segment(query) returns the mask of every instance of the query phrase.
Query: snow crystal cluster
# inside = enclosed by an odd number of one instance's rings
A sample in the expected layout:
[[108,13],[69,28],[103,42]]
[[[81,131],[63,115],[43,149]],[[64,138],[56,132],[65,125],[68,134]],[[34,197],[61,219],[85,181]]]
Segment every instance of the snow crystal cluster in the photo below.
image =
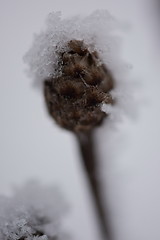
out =
[[23,58],[28,67],[28,73],[34,80],[35,85],[41,86],[45,79],[52,77],[60,76],[61,72],[58,63],[59,57],[58,53],[64,51],[67,47],[67,43],[71,40],[83,40],[89,51],[96,51],[102,61],[110,71],[115,80],[115,87],[111,94],[116,99],[118,99],[116,107],[103,104],[103,111],[111,114],[112,120],[118,118],[122,112],[127,111],[130,109],[128,102],[132,102],[130,95],[132,87],[132,84],[128,76],[128,65],[124,63],[121,57],[121,38],[117,35],[117,31],[125,29],[125,24],[119,22],[113,18],[107,10],[97,10],[90,15],[85,17],[76,16],[74,17],[63,19],[60,12],[54,12],[49,14],[46,23],[46,29],[34,37],[33,45]]
[[0,239],[3,240],[48,240],[61,239],[61,234],[59,223],[60,220],[65,207],[61,201],[61,197],[56,189],[50,188],[46,188],[41,186],[37,183],[29,183],[22,189],[17,191],[15,195],[11,197],[0,197]]

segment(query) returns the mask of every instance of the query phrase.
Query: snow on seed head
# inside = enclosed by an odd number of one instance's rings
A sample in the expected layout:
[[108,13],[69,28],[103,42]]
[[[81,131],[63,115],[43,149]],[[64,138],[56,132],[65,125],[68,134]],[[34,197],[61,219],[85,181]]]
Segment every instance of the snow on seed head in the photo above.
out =
[[[97,60],[97,66],[103,64],[114,79],[114,88],[110,88],[110,92],[116,101],[118,108],[110,112],[114,108],[106,106],[106,102],[104,100],[103,102],[101,110],[105,110],[106,113],[112,114],[112,119],[118,119],[119,116],[130,109],[130,106],[126,107],[123,100],[126,95],[127,101],[132,98],[127,97],[130,95],[131,89],[130,77],[128,75],[128,66],[123,61],[121,55],[121,48],[122,50],[121,39],[116,32],[123,29],[123,25],[113,18],[107,10],[98,10],[85,17],[76,16],[68,18],[62,18],[61,13],[57,12],[50,13],[46,21],[46,28],[39,34],[35,35],[33,43],[30,49],[24,57],[24,61],[28,64],[28,73],[33,79],[36,86],[42,87],[46,79],[56,79],[62,76],[64,69],[67,74],[71,73],[72,74],[75,70],[82,73],[83,63],[65,68],[62,68],[61,56],[59,53],[63,52],[64,53],[69,51],[69,43],[72,41],[83,42],[86,47],[87,45],[87,51],[91,53],[96,52],[98,55],[99,63]],[[68,82],[64,89],[63,86],[57,90],[64,93],[67,91],[75,95],[73,84]],[[86,82],[95,86],[98,79],[99,82],[99,72],[93,69],[95,78],[91,78],[87,77]],[[64,125],[63,119],[60,119],[60,126]],[[67,90],[69,85],[72,86],[72,91]],[[64,54],[63,58],[64,62],[67,61]],[[78,119],[78,115],[73,114]],[[102,115],[100,119],[104,119]],[[110,108],[109,112],[106,111]]]

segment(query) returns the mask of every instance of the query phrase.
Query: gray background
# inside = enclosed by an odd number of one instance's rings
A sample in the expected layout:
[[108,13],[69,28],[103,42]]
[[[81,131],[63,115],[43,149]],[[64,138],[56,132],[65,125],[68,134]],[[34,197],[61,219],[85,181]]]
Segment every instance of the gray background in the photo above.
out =
[[[122,39],[123,45],[123,58],[134,66],[131,73],[137,82],[137,90],[139,97],[139,101],[137,105],[138,115],[134,117],[125,116],[122,122],[108,132],[98,129],[99,148],[101,155],[101,164],[105,166],[101,173],[106,189],[105,193],[113,219],[115,234],[118,240],[160,240],[160,190],[159,186],[160,180],[159,174],[160,168],[160,124],[159,104],[160,98],[159,91],[160,83],[159,56],[156,12],[154,8],[154,1],[144,0],[139,1],[123,0],[90,0],[84,1],[68,0],[35,0],[31,1],[25,0],[0,0],[0,7],[0,124],[0,193],[9,193],[14,185],[21,185],[29,179],[39,179],[42,183],[58,185],[61,189],[70,205],[71,210],[66,220],[66,226],[73,235],[73,239],[80,240],[84,239],[91,240],[96,240],[98,235],[87,188],[86,180],[81,167],[74,138],[70,133],[57,127],[47,115],[44,106],[43,98],[39,91],[33,88],[31,79],[27,78],[24,72],[25,67],[22,57],[29,48],[33,38],[33,33],[38,32],[42,29],[47,14],[52,11],[62,11],[63,17],[78,14],[88,14],[97,9],[106,8],[116,17],[129,24],[131,29],[126,31]],[[100,140],[101,130],[102,135]]]

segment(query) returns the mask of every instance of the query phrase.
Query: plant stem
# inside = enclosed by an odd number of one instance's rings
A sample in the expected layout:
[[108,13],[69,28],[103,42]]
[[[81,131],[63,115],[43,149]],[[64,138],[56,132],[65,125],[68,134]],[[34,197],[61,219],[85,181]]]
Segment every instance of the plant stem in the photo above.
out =
[[96,148],[95,150],[93,131],[89,131],[91,132],[84,133],[80,133],[76,134],[78,141],[80,152],[85,170],[87,175],[91,190],[93,199],[94,199],[94,203],[96,208],[98,218],[100,225],[100,229],[102,233],[103,238],[106,240],[112,240],[111,233],[110,225],[108,220],[106,216],[105,217],[105,212],[104,205],[101,193],[101,185],[98,179],[98,161],[99,163],[96,153]]

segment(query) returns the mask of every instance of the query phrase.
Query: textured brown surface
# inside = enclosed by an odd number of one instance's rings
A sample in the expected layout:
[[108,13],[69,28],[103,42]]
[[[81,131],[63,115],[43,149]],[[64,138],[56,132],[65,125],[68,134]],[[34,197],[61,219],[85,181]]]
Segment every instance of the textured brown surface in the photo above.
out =
[[101,110],[101,106],[103,103],[112,104],[113,102],[112,98],[109,92],[113,88],[114,84],[113,78],[110,73],[105,66],[101,63],[97,53],[95,52],[90,52],[82,41],[73,40],[68,43],[68,50],[64,52],[59,53],[60,57],[59,63],[59,67],[62,71],[62,75],[56,78],[52,78],[45,80],[44,85],[44,93],[47,106],[49,114],[53,117],[60,126],[75,132],[79,132],[81,131],[85,132],[92,129],[95,125],[96,126],[100,125],[103,120],[107,115]]

